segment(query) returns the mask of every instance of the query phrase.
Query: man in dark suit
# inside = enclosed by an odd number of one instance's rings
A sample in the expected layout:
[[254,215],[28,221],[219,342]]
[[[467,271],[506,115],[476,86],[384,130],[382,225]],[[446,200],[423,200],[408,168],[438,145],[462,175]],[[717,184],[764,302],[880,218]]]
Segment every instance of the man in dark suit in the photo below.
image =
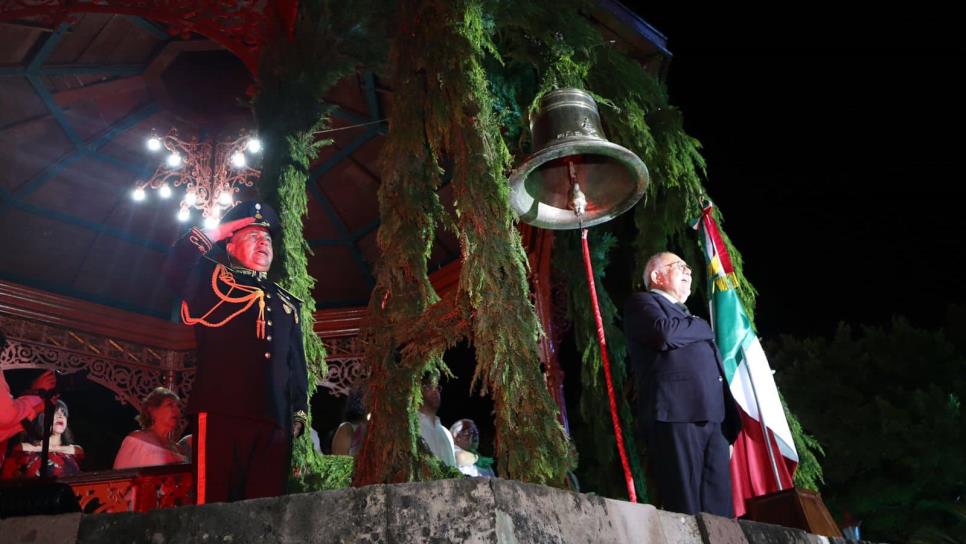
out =
[[196,329],[198,364],[186,412],[198,416],[193,448],[199,495],[206,503],[282,495],[290,471],[292,439],[304,430],[307,406],[307,374],[301,326],[299,322],[300,301],[266,277],[273,260],[272,238],[280,233],[280,225],[276,214],[266,203],[250,201],[240,203],[227,214],[217,228],[203,231],[195,227],[174,245],[163,270],[170,285],[182,295],[181,319]]
[[647,452],[663,509],[691,514],[702,512],[728,517],[734,516],[729,465],[729,443],[733,443],[740,427],[734,402],[724,377],[720,355],[714,341],[714,334],[708,322],[691,314],[684,304],[691,292],[691,268],[674,253],[664,252],[652,256],[645,267],[644,282],[649,291],[635,293],[626,301],[624,309],[624,329],[627,338],[637,393],[636,408],[639,428],[647,445]]

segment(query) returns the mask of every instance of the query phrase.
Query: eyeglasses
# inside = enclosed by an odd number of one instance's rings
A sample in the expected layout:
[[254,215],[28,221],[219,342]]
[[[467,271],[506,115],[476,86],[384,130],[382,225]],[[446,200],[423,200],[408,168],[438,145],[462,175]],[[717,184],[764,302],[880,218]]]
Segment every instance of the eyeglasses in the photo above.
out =
[[687,265],[684,261],[679,261],[663,265],[667,268],[675,267],[682,272],[689,273],[692,271],[691,267]]

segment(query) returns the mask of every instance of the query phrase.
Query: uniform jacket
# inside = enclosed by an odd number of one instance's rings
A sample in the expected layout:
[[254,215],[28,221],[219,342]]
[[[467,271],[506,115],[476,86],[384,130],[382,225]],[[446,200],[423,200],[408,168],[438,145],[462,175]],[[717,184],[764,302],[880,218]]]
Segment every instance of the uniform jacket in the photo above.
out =
[[699,317],[687,314],[660,294],[649,292],[639,292],[633,294],[625,303],[623,318],[637,394],[636,402],[638,418],[644,426],[654,421],[669,422],[691,422],[708,421],[723,424],[722,428],[728,441],[732,443],[741,427],[733,398],[725,380],[720,354],[714,341],[714,334],[709,324]]
[[[197,370],[186,411],[190,413],[207,412],[273,422],[283,428],[291,428],[294,413],[307,412],[307,373],[299,311],[300,301],[261,274],[229,263],[228,255],[221,246],[214,246],[202,232],[195,228],[175,244],[165,264],[164,274],[170,286],[182,296],[189,315],[194,318],[202,317],[221,301],[211,283],[216,266],[223,265],[231,280],[238,284],[261,289],[265,293],[264,332],[262,339],[257,332],[258,302],[217,328],[194,324],[197,341]],[[219,323],[241,309],[245,304],[224,302],[204,319],[210,323]],[[232,298],[245,295],[221,281],[215,281],[219,290]]]

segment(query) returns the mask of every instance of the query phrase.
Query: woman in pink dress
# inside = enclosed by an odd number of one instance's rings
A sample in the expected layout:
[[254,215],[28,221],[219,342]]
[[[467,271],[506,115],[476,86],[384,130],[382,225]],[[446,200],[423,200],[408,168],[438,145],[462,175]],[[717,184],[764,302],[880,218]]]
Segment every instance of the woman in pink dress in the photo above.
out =
[[188,455],[183,446],[176,442],[176,434],[181,414],[180,399],[174,392],[166,388],[157,387],[144,399],[140,413],[137,418],[142,429],[131,433],[124,440],[116,456],[113,468],[118,469],[184,463],[188,461]]

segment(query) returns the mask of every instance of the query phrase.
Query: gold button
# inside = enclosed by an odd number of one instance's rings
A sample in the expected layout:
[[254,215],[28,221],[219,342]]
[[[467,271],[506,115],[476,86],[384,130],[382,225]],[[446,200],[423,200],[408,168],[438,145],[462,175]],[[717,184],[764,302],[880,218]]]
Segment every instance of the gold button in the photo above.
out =
[[273,298],[272,297],[271,293],[266,293],[266,298],[271,299],[269,298]]
[[271,358],[271,354],[269,352],[265,352],[264,356],[266,359],[270,359]]
[[272,326],[272,321],[270,320],[268,320],[267,323],[268,326]]

